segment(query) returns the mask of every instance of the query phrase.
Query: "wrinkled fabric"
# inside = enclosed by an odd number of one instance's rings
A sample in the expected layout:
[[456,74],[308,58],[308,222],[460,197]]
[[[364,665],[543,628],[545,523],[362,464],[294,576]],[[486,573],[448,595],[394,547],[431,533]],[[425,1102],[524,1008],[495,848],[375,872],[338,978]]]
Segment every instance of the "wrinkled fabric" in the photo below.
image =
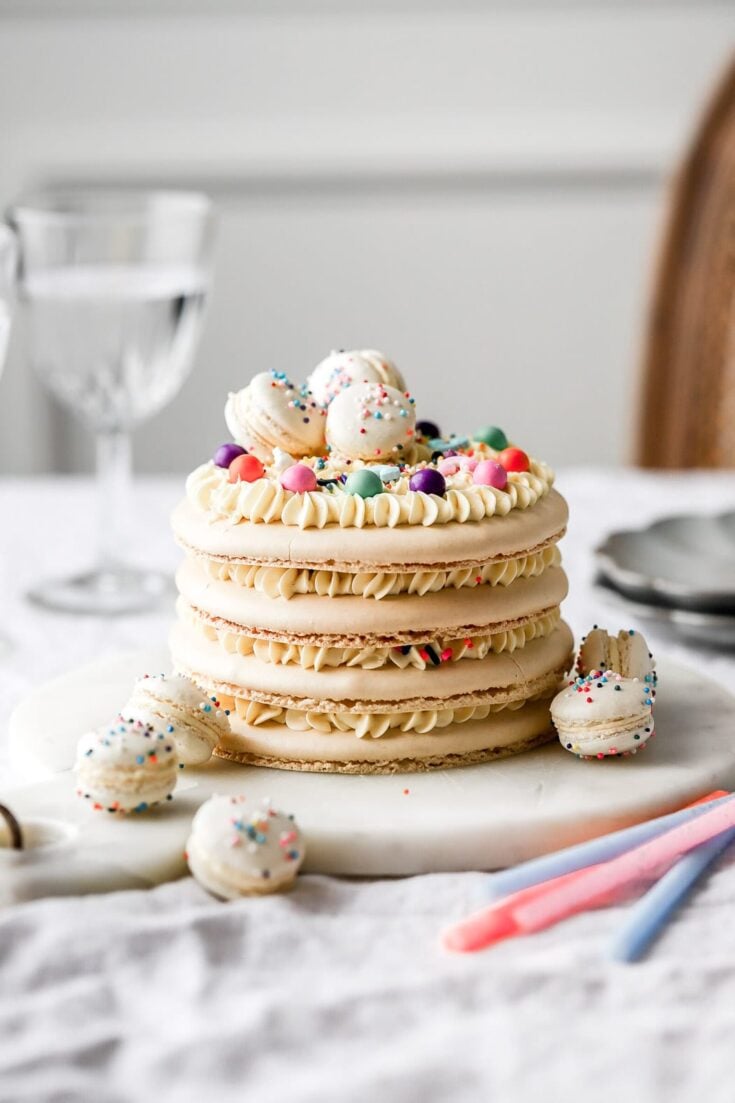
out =
[[[478,905],[484,880],[481,874],[439,875],[370,882],[311,876],[299,878],[293,893],[223,905],[212,900],[190,878],[146,892],[37,901],[0,912],[0,1103],[111,1103],[159,1099],[185,1103],[251,1102],[428,1103],[443,1101],[655,1103],[730,1102],[733,1097],[732,1041],[735,1027],[735,855],[728,854],[666,932],[647,962],[630,968],[607,962],[605,951],[625,912],[622,906],[582,915],[552,930],[468,957],[449,956],[437,943],[440,929]],[[39,576],[83,567],[92,539],[92,501],[87,483],[0,481],[1,516],[23,516],[23,524],[2,525],[3,629],[15,639],[15,649],[0,666],[0,734],[13,705],[31,685],[106,651],[162,640],[170,612],[109,621],[47,615],[25,604],[20,595]],[[570,533],[562,547],[572,587],[564,612],[578,633],[596,621],[618,627],[619,616],[603,609],[591,590],[591,549],[608,527],[637,525],[670,511],[725,508],[733,502],[734,477],[725,475],[655,476],[629,472],[561,473],[558,485],[571,501]],[[151,480],[140,485],[136,500],[147,561],[171,569],[177,560],[165,522],[178,490],[174,480]],[[666,652],[735,686],[735,660],[652,639]],[[0,745],[0,776],[6,794],[9,772]]]

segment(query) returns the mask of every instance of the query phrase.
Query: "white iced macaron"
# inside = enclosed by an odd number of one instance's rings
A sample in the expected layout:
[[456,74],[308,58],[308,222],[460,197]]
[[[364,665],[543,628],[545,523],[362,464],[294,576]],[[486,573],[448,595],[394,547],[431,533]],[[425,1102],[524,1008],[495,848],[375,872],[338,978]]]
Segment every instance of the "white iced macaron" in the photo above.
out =
[[93,809],[114,812],[143,812],[153,805],[171,798],[177,779],[179,760],[174,741],[170,735],[140,721],[125,720],[120,716],[107,725],[83,735],[78,744],[76,766],[78,796],[90,801]]
[[325,412],[308,389],[291,382],[283,372],[259,372],[244,389],[229,395],[225,408],[225,420],[235,441],[264,462],[270,462],[277,448],[293,457],[322,454],[324,446]]
[[195,815],[187,845],[186,856],[191,873],[204,888],[215,896],[229,900],[248,895],[261,895],[279,891],[292,883],[304,859],[304,844],[301,834],[292,817],[273,809],[268,801],[248,801],[242,796],[215,795],[203,804]]
[[607,630],[595,626],[582,641],[579,651],[576,669],[580,675],[585,676],[594,670],[613,671],[627,678],[637,678],[655,683],[655,663],[646,641],[642,634],[632,629],[622,630],[615,635],[610,634]]
[[553,699],[551,706],[551,714],[560,742],[565,749],[582,758],[598,758],[634,754],[655,734],[652,709],[655,692],[652,683],[636,678],[628,678],[610,671],[595,670],[584,676],[577,677]]
[[414,443],[416,418],[413,400],[393,387],[374,383],[358,383],[339,393],[328,408],[326,431],[327,443],[337,456],[368,461],[387,459],[398,460]]
[[378,372],[381,383],[393,387],[402,392],[406,391],[406,386],[404,378],[393,361],[388,358],[380,351],[373,349],[362,349],[359,354],[366,361]]
[[403,378],[395,365],[378,350],[340,350],[334,351],[319,363],[308,378],[307,383],[316,401],[326,407],[346,388],[361,382],[379,383],[392,386],[401,391],[406,390]]
[[122,715],[159,728],[174,740],[180,763],[190,766],[200,765],[208,761],[219,742],[230,733],[230,727],[227,710],[220,709],[216,698],[212,698],[199,689],[192,680],[182,675],[161,675],[142,676],[134,685],[130,699],[122,710]]

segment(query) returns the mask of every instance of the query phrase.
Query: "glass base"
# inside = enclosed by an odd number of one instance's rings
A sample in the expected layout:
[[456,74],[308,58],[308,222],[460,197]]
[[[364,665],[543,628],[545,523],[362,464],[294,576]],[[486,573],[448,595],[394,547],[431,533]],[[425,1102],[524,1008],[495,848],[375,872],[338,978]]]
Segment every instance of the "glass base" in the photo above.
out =
[[27,597],[35,604],[45,609],[71,613],[98,615],[119,615],[149,611],[174,594],[173,579],[164,573],[125,567],[120,567],[103,571],[92,571],[67,579],[53,580],[43,583],[29,592]]

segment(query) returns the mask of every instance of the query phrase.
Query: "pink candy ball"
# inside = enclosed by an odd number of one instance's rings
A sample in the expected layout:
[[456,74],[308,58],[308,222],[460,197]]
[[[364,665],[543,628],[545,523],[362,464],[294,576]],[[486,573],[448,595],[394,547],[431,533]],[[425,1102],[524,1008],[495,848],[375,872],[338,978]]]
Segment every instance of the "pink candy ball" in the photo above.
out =
[[298,493],[303,493],[313,491],[317,489],[317,479],[313,470],[305,464],[294,464],[284,470],[280,477],[280,484],[287,490]]
[[505,468],[499,463],[493,460],[483,460],[476,465],[473,474],[473,482],[478,485],[490,486],[499,490],[504,490],[507,485],[507,473]]

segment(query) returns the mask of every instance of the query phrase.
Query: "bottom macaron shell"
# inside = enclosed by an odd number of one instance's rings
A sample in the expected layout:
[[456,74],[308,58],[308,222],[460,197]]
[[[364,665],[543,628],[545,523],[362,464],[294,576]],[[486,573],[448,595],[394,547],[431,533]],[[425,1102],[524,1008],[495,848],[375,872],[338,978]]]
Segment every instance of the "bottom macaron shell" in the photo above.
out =
[[433,733],[423,735],[406,733],[359,739],[351,732],[293,731],[284,725],[252,726],[233,714],[230,734],[217,748],[215,755],[244,764],[303,771],[363,774],[414,772],[463,766],[507,757],[536,747],[555,739],[549,711],[550,698],[524,704],[520,709],[507,709],[481,720],[449,725]]
[[79,769],[77,775],[78,782],[77,789],[80,796],[90,801],[95,810],[107,810],[111,812],[142,812],[156,804],[171,799],[177,781],[177,768],[175,764],[172,770],[154,778],[145,775],[143,771],[129,771],[90,769]]
[[261,896],[283,891],[293,886],[297,870],[289,871],[280,877],[258,878],[247,878],[213,860],[191,836],[187,845],[186,858],[190,871],[199,884],[212,895],[223,900],[234,900],[249,896]]
[[573,728],[564,729],[558,726],[559,741],[565,749],[583,759],[601,759],[609,757],[621,757],[637,754],[655,734],[653,718],[649,716],[633,729],[627,721],[612,730],[608,724],[603,731],[596,732],[592,728],[584,731]]

